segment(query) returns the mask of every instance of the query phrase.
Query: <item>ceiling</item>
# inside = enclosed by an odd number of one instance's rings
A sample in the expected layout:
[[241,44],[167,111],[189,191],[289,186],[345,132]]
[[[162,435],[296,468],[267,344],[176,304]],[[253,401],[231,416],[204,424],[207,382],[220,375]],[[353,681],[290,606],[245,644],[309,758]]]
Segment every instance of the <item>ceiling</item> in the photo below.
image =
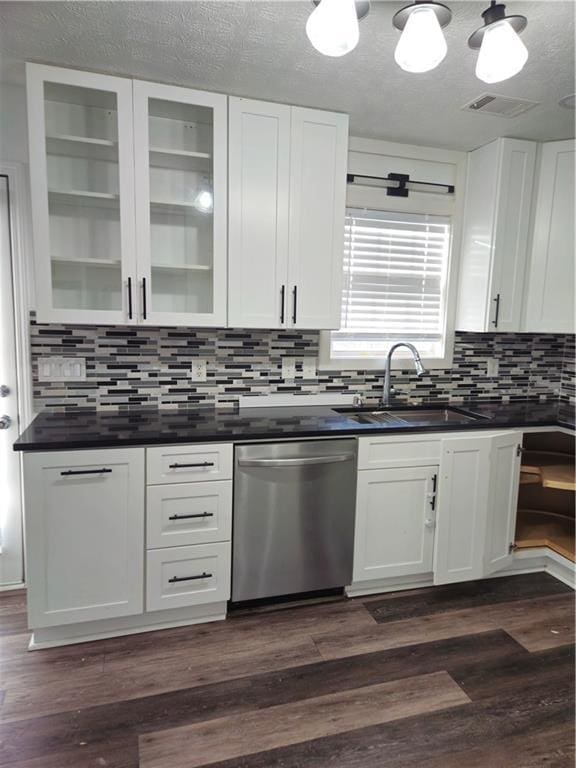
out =
[[[467,38],[481,23],[480,14],[489,1],[447,2],[454,14],[446,33],[449,53],[437,70],[421,75],[405,73],[396,66],[392,56],[399,33],[391,26],[392,15],[407,2],[372,2],[371,14],[361,22],[361,38],[356,50],[338,60],[317,54],[306,38],[304,26],[312,7],[308,0],[267,2],[248,0],[238,2],[191,0],[187,2],[117,0],[113,2],[0,2],[0,47],[3,80],[21,80],[24,60],[29,60],[131,76],[239,95],[350,113],[352,135],[458,149],[471,149],[500,136],[547,140],[574,137],[574,112],[557,106],[559,99],[574,92],[574,1],[508,2],[507,13],[524,13],[530,21],[523,37],[531,54],[527,64],[518,77],[489,87],[474,77],[475,53],[467,47]],[[532,100],[541,104],[524,115],[511,119],[461,112],[463,104],[486,92]]]

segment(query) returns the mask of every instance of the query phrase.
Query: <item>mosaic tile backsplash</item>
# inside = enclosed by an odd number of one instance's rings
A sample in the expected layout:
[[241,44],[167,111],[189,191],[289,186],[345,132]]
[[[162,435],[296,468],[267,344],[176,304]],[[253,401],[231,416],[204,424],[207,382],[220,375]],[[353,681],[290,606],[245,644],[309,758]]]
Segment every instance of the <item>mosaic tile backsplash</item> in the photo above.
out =
[[[31,340],[35,411],[86,408],[110,410],[132,408],[173,408],[232,403],[242,394],[345,392],[362,393],[370,403],[380,399],[383,375],[378,371],[319,371],[316,378],[307,380],[302,377],[302,358],[319,356],[319,332],[213,329],[100,327],[37,324],[32,317]],[[411,370],[395,371],[393,381],[401,400],[416,403],[439,399],[457,402],[467,399],[514,400],[527,398],[576,400],[573,335],[456,333],[453,366],[444,370],[433,370],[419,380]],[[40,382],[38,376],[38,358],[51,356],[84,357],[86,361],[86,380],[74,382]],[[193,357],[207,359],[207,382],[194,383],[189,373]],[[282,357],[295,357],[297,362],[296,380],[288,382],[281,378]],[[491,378],[486,375],[487,358],[498,358],[499,374]]]

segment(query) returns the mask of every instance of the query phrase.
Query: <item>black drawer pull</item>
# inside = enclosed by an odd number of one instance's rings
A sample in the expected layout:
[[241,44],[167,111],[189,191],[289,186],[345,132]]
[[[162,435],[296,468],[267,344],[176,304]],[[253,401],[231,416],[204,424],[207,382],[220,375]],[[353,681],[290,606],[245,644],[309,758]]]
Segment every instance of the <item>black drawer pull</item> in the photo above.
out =
[[176,514],[169,516],[168,520],[179,520],[195,518],[206,518],[214,516],[214,513],[204,512],[202,513],[192,514],[188,514],[182,515]]
[[216,464],[213,462],[200,462],[198,463],[178,463],[170,464],[169,467],[170,469],[181,468],[193,468],[213,466]]
[[83,470],[71,470],[61,471],[60,475],[64,476],[81,475],[95,474],[112,473],[112,468],[102,468],[101,469]]
[[170,578],[168,581],[170,583],[174,583],[187,581],[204,579],[211,578],[213,574],[204,572],[200,575],[191,576],[185,577],[179,577],[175,576]]

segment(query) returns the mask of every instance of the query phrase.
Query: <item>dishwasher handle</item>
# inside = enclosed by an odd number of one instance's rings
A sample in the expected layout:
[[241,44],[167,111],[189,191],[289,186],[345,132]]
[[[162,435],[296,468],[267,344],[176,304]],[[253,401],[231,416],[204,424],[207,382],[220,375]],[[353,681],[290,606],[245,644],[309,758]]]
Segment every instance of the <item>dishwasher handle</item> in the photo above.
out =
[[297,458],[277,459],[238,459],[238,466],[266,467],[294,467],[336,463],[349,461],[354,459],[354,454],[336,454],[333,455]]

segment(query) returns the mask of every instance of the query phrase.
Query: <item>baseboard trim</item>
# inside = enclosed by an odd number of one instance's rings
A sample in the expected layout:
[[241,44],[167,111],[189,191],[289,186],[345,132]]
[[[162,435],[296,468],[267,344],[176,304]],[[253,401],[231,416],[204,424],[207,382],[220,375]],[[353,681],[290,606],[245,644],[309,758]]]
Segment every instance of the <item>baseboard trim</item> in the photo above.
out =
[[224,620],[226,616],[226,601],[213,604],[146,613],[141,615],[52,627],[34,629],[27,649],[34,650],[69,645],[116,637]]
[[432,586],[434,585],[432,572],[409,577],[400,577],[387,579],[362,582],[356,582],[345,588],[345,594],[351,598],[365,596],[382,593],[400,591]]

